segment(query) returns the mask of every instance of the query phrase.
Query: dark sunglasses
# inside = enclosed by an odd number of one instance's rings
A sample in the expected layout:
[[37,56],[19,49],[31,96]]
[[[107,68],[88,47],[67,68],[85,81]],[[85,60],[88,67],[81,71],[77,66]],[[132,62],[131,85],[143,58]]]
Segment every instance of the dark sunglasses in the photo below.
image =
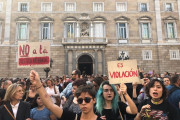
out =
[[92,98],[88,97],[83,98],[85,99],[81,98],[78,98],[77,102],[79,103],[77,104],[82,104],[83,103],[83,99],[86,103],[90,103],[90,102]]

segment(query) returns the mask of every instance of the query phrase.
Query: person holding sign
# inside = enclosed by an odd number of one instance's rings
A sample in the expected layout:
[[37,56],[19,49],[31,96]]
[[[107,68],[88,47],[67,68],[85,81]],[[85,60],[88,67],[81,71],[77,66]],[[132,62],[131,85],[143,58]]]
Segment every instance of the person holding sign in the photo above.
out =
[[[123,120],[124,113],[125,114],[127,113],[132,114],[136,114],[137,112],[137,108],[135,104],[132,100],[127,93],[127,88],[125,84],[123,83],[121,83],[119,91],[117,91],[114,85],[110,84],[109,85],[109,81],[104,81],[101,85],[98,91],[97,96],[96,110],[95,110],[97,115],[102,116],[100,117],[104,120]],[[128,103],[128,105],[127,105],[123,102],[119,101],[119,96],[121,93],[121,91]]]
[[53,103],[50,98],[46,91],[43,87],[42,83],[40,82],[40,78],[37,72],[33,70],[30,73],[30,79],[33,85],[35,85],[37,88],[37,90],[44,104],[57,118],[61,118],[63,120],[98,120],[103,120],[95,114],[94,113],[93,108],[95,101],[96,103],[96,99],[95,97],[96,93],[92,86],[87,85],[85,86],[79,87],[76,92],[75,95],[77,97],[77,101],[82,112],[83,113],[78,114],[68,111],[64,110],[58,106],[54,104]]
[[179,116],[178,112],[175,107],[166,100],[167,96],[167,90],[163,83],[157,79],[153,79],[155,80],[150,81],[147,85],[145,89],[145,91],[149,99],[144,100],[138,107],[138,113],[135,119],[133,120],[179,120],[180,116]]

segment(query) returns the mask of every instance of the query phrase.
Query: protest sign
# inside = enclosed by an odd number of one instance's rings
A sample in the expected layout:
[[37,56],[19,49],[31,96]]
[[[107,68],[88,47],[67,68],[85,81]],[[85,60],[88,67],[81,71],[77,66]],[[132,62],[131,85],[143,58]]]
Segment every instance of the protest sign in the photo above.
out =
[[135,60],[127,60],[123,61],[112,61],[108,62],[108,72],[110,84],[128,83],[137,82],[139,82],[139,78],[137,66],[137,61]]
[[50,42],[19,42],[18,45],[18,68],[22,68],[39,67],[50,67]]

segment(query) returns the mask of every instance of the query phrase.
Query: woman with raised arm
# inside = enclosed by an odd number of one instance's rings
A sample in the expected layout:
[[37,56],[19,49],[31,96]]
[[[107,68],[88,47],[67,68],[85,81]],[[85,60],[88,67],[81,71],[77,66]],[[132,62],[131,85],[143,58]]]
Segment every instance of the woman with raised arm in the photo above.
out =
[[[130,97],[127,93],[127,88],[125,84],[123,83],[121,83],[120,88],[118,91],[116,90],[115,86],[109,83],[109,81],[104,81],[101,85],[98,91],[97,96],[96,111],[97,115],[102,116],[100,117],[104,120],[122,120],[124,115],[127,113],[132,114],[136,114],[137,112],[137,108],[136,106]],[[128,104],[128,105],[118,99],[120,94],[123,94]]]
[[155,79],[151,81],[146,85],[145,91],[147,95],[149,98],[144,100],[138,107],[138,114],[137,114],[135,119],[133,120],[179,120],[180,118],[180,117],[177,110],[166,100],[167,96],[167,90],[165,86],[162,82],[157,79]]
[[82,112],[83,113],[78,114],[64,110],[63,110],[59,107],[57,105],[53,104],[49,96],[46,91],[43,87],[40,81],[40,79],[38,73],[36,71],[32,70],[30,73],[30,79],[33,85],[35,85],[37,88],[37,90],[44,104],[55,116],[64,120],[76,120],[74,119],[81,120],[85,120],[83,119],[90,120],[102,120],[98,116],[94,114],[93,107],[93,106],[96,101],[95,95],[96,93],[92,86],[83,86],[79,88],[78,89],[75,94],[76,98],[77,96],[77,101],[79,105]]

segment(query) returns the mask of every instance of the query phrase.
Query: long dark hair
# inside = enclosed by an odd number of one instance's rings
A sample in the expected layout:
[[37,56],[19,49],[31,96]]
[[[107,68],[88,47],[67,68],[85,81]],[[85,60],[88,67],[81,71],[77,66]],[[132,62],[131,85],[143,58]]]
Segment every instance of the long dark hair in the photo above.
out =
[[32,108],[37,107],[38,107],[37,100],[37,99],[39,96],[39,94],[37,93],[34,98],[32,104]]

